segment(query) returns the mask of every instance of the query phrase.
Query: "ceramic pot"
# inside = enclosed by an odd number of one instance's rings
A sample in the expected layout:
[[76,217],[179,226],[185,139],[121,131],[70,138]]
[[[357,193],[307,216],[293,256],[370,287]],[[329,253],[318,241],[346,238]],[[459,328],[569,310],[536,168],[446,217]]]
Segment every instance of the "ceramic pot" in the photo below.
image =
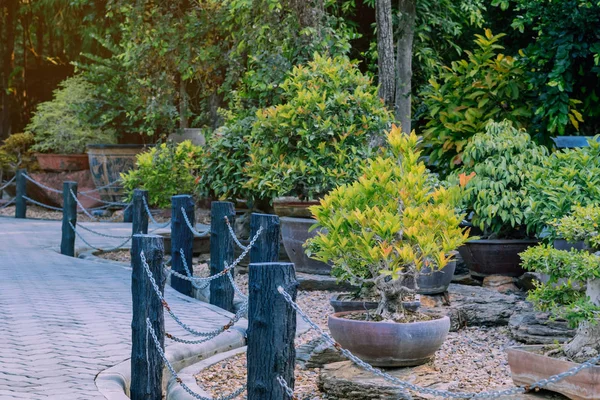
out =
[[282,240],[288,257],[295,266],[297,272],[322,275],[329,275],[331,271],[331,265],[309,258],[305,253],[303,245],[309,239],[317,235],[319,228],[309,232],[309,228],[317,222],[314,219],[306,218],[280,217]]
[[295,197],[280,197],[273,200],[273,206],[275,214],[281,217],[311,218],[312,214],[308,208],[311,206],[320,204],[319,200],[303,201]]
[[393,367],[414,366],[424,364],[430,360],[443,343],[449,331],[450,325],[450,319],[446,316],[433,320],[409,323],[379,322],[351,320],[340,317],[353,312],[343,312],[329,316],[328,325],[333,338],[343,347],[347,349],[364,361],[374,366],[383,367]]
[[520,266],[521,262],[519,254],[528,248],[538,244],[538,240],[473,240],[468,242],[463,246],[458,249],[459,252],[471,271],[471,275],[480,278],[491,275],[499,275],[517,277],[521,276],[526,271]]
[[[378,302],[373,301],[347,300],[343,298],[348,295],[344,294],[335,294],[330,299],[330,304],[336,313],[351,311],[356,311],[373,310],[378,307]],[[419,308],[421,304],[419,300],[409,301],[403,302],[403,305],[406,310],[414,312]]]
[[453,278],[456,267],[456,261],[452,261],[439,271],[430,272],[432,271],[428,268],[423,268],[417,279],[419,289],[416,292],[420,294],[427,294],[427,295],[443,293],[447,290]]
[[56,154],[36,153],[35,155],[41,170],[55,172],[69,172],[85,170],[89,170],[90,166],[87,154]]

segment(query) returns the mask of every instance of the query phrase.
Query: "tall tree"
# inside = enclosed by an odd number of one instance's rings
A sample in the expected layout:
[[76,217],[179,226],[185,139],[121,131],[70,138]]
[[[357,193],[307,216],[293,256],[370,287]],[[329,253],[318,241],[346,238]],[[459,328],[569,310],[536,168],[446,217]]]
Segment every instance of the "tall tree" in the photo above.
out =
[[394,107],[394,100],[396,80],[395,73],[393,34],[392,13],[391,0],[377,0],[376,6],[377,42],[378,62],[379,88],[379,95],[383,100],[386,106],[391,109]]
[[396,119],[400,122],[403,132],[411,132],[411,100],[412,78],[413,40],[414,39],[416,15],[416,0],[399,0],[400,31],[397,43],[397,52],[396,67],[397,75],[394,111]]
[[5,29],[2,36],[4,40],[4,49],[2,52],[2,84],[0,96],[1,100],[0,123],[0,140],[7,138],[11,132],[11,122],[12,100],[10,80],[14,65],[15,29],[15,25],[17,6],[17,0],[6,0],[4,7],[1,11],[3,15]]

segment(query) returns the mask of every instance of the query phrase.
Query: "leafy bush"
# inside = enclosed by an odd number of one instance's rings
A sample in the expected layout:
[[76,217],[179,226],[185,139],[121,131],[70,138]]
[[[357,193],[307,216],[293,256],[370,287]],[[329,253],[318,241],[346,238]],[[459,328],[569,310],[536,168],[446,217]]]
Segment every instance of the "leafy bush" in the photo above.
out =
[[149,201],[151,205],[161,208],[169,207],[171,203],[171,196],[179,194],[192,194],[195,188],[200,175],[200,160],[203,153],[202,147],[193,145],[190,140],[186,140],[176,145],[172,143],[163,143],[143,153],[137,154],[136,168],[125,174],[121,174],[124,186],[130,198],[134,189],[144,189],[149,191]]
[[470,141],[464,151],[465,166],[459,171],[465,176],[472,177],[466,185],[464,204],[468,212],[472,212],[472,223],[483,231],[485,236],[508,237],[525,235],[526,212],[528,205],[527,183],[530,171],[534,166],[541,165],[547,153],[546,149],[533,143],[529,135],[524,131],[517,130],[510,121],[491,122],[487,125],[484,132],[476,134]]
[[94,87],[80,76],[76,76],[67,79],[61,83],[59,89],[55,90],[53,100],[39,104],[26,130],[33,134],[36,142],[32,149],[41,152],[49,152],[69,154],[85,153],[87,144],[94,143],[110,144],[116,142],[116,136],[115,131],[110,129],[94,128],[86,119],[81,117],[81,110],[96,102],[92,94]]
[[34,136],[30,133],[17,133],[8,137],[0,147],[0,182],[7,175],[12,175],[17,169],[22,168],[26,169],[30,171],[37,169],[37,164],[31,148],[35,143]]
[[268,199],[288,195],[304,198],[319,198],[337,185],[353,181],[359,173],[358,161],[368,157],[370,153],[369,143],[374,137],[381,136],[393,119],[377,95],[377,88],[373,86],[371,80],[360,72],[355,64],[345,57],[326,58],[316,54],[313,61],[304,66],[296,66],[281,86],[283,103],[257,112],[257,119],[248,138],[250,146],[250,161],[247,168],[249,180],[246,186],[260,197]]
[[406,280],[416,282],[415,276],[424,268],[441,269],[450,261],[451,252],[463,244],[469,236],[458,227],[463,217],[455,212],[461,191],[457,185],[447,189],[441,185],[419,160],[420,152],[416,150],[418,139],[414,132],[407,136],[394,126],[388,136],[389,152],[384,156],[362,161],[360,165],[362,175],[357,181],[337,187],[323,198],[319,205],[311,208],[319,226],[325,228],[325,233],[321,232],[307,243],[308,253],[311,257],[333,264],[332,274],[357,285],[373,284],[382,297],[378,312],[385,314],[401,312],[401,299],[415,290],[406,284]]
[[538,233],[550,227],[550,238],[555,238],[555,230],[549,223],[570,213],[574,205],[578,204],[583,206],[596,204],[600,204],[600,143],[596,140],[590,140],[587,147],[558,151],[549,156],[540,166],[535,167],[528,183],[529,209],[527,216],[527,224],[535,228]]

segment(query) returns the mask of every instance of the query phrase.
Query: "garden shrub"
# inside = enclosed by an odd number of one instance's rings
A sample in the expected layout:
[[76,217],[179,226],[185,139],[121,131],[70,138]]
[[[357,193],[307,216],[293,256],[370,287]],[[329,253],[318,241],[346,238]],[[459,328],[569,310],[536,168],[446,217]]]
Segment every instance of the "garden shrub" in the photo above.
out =
[[381,137],[392,121],[392,115],[384,106],[377,94],[377,88],[372,85],[371,79],[361,73],[355,64],[345,57],[328,58],[315,54],[314,60],[305,65],[296,66],[281,85],[283,104],[259,110],[248,139],[250,147],[250,160],[247,166],[248,182],[246,187],[262,198],[269,199],[289,195],[305,199],[319,198],[337,185],[353,181],[360,174],[359,161],[368,157],[371,152],[369,144],[374,138]]
[[160,144],[146,152],[138,154],[136,158],[136,168],[121,176],[130,200],[134,189],[144,189],[149,191],[149,204],[163,209],[171,205],[171,196],[181,194],[192,194],[198,181],[200,173],[200,162],[203,152],[202,147],[193,145],[191,141],[187,140],[177,144],[169,142]]
[[7,176],[13,175],[16,170],[22,168],[32,171],[38,168],[38,167],[35,157],[31,148],[35,143],[34,136],[30,133],[17,133],[8,137],[0,147],[0,182]]

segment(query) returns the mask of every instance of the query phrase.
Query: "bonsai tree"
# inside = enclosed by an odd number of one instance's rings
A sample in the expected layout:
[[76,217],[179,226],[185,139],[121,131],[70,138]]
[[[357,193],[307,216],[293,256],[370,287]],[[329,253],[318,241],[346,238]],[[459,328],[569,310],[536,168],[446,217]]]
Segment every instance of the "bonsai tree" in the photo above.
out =
[[471,223],[482,230],[484,238],[521,238],[527,236],[526,215],[529,202],[527,184],[531,169],[542,164],[547,154],[546,149],[535,144],[526,132],[515,128],[509,120],[501,122],[489,122],[486,126],[485,131],[474,135],[464,150],[463,157],[466,165],[459,170],[458,176],[471,178],[466,185],[463,206],[471,216]]
[[551,222],[569,214],[575,205],[600,205],[600,144],[596,138],[588,141],[588,147],[558,151],[546,158],[541,165],[535,166],[527,185],[528,195],[528,211],[526,221],[537,232],[548,231],[550,239],[556,239],[556,232]]
[[[548,282],[539,283],[535,289],[529,293],[529,298],[539,309],[552,312],[566,319],[574,327],[578,327],[575,337],[562,348],[566,356],[577,362],[582,362],[600,353],[600,326],[597,319],[600,314],[600,234],[598,230],[600,223],[600,206],[575,206],[572,214],[562,218],[553,224],[559,235],[571,242],[583,240],[591,250],[557,250],[546,244],[530,248],[521,254],[524,268],[549,275]],[[583,282],[587,284],[584,292],[579,286]]]
[[91,142],[108,144],[117,142],[115,130],[95,128],[91,126],[81,114],[82,109],[94,103],[94,99],[92,95],[93,86],[79,75],[67,79],[61,83],[59,88],[54,91],[53,100],[39,104],[25,131],[34,134],[35,144],[32,149],[39,152],[46,153],[77,154],[85,153],[86,145]]
[[248,139],[250,147],[249,161],[246,165],[246,171],[249,178],[246,187],[254,192],[256,196],[270,200],[282,196],[294,196],[303,199],[318,199],[339,184],[352,182],[359,174],[359,161],[370,156],[370,141],[381,137],[392,121],[392,115],[385,107],[377,94],[377,89],[369,78],[361,73],[355,64],[345,57],[326,58],[315,54],[314,60],[305,65],[296,66],[281,86],[283,104],[259,110]]
[[463,216],[456,211],[461,189],[457,186],[447,188],[442,186],[419,159],[421,154],[417,149],[418,139],[414,132],[407,136],[394,126],[387,137],[389,146],[383,155],[362,162],[360,168],[362,175],[354,182],[342,185],[333,190],[320,201],[320,205],[311,207],[318,226],[326,228],[306,244],[310,256],[325,262],[333,263],[332,274],[355,285],[365,285],[374,289],[381,298],[377,312],[382,318],[397,321],[406,316],[401,301],[417,291],[416,277],[423,269],[440,270],[450,262],[452,252],[467,241],[468,233],[458,228]]
[[5,178],[13,175],[17,169],[24,168],[31,172],[37,169],[38,167],[35,157],[31,148],[35,143],[33,135],[29,133],[17,133],[8,137],[0,147],[0,182],[2,182]]

